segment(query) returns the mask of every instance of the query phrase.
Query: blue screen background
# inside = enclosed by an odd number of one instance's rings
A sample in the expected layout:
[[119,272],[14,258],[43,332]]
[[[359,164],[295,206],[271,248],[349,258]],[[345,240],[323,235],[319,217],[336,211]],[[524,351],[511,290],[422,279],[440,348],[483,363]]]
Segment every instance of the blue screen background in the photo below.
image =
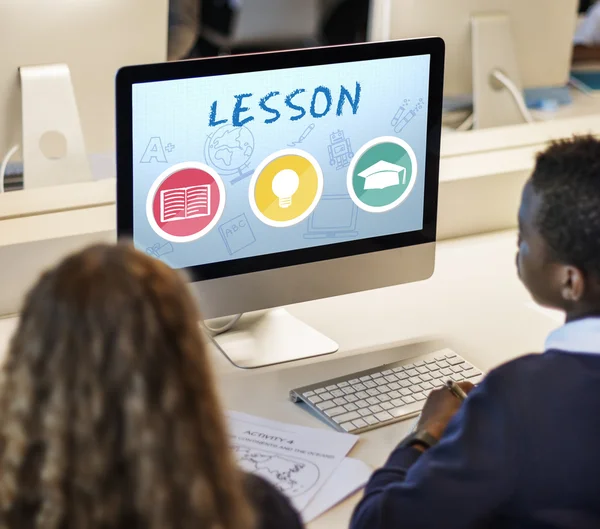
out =
[[[136,247],[161,258],[175,269],[185,267],[418,230],[423,226],[424,186],[430,56],[426,55],[179,80],[136,84],[133,88],[133,148],[134,240]],[[224,180],[226,191],[226,206],[218,225],[209,233],[194,242],[168,243],[153,231],[146,217],[146,201],[151,185],[160,174],[175,163],[198,161],[213,167]],[[308,152],[319,162],[324,176],[323,197],[311,217],[292,227],[276,228],[265,225],[252,212],[248,198],[249,185],[253,171],[267,155],[292,146]],[[346,178],[349,161],[343,154],[349,147],[355,153],[367,142],[379,136],[395,136],[406,141],[415,152],[418,168],[417,180],[411,193],[397,208],[384,213],[370,213],[357,208],[348,196]],[[237,131],[254,147],[231,157],[214,152],[210,147],[213,135],[229,132],[236,94],[252,93],[253,97],[244,99],[244,106],[251,108],[241,115],[242,119],[252,115],[255,119]],[[314,119],[309,111],[313,90],[318,86],[330,87],[333,98],[332,110],[325,117]],[[341,117],[335,113],[341,84],[353,95],[356,81],[361,84],[360,104],[355,116],[347,101]],[[302,87],[307,90],[292,101],[308,110],[302,119],[290,122],[289,117],[296,113],[284,105],[284,95]],[[281,111],[281,119],[266,125],[263,121],[274,116],[259,109],[259,99],[272,91],[279,91],[282,95],[269,101],[268,105]],[[211,104],[218,100],[218,119],[228,118],[229,125],[209,126]],[[151,143],[157,156],[149,158],[148,148]],[[329,145],[335,156],[331,160]],[[400,116],[400,124],[393,119]]]

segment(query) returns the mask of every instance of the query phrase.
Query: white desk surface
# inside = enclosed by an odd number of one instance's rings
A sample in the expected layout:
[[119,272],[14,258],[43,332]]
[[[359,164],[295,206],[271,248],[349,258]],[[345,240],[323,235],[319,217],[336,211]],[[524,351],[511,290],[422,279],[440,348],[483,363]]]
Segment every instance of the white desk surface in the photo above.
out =
[[[432,279],[424,282],[394,287],[294,306],[289,311],[340,343],[340,352],[325,357],[257,370],[245,371],[236,369],[215,349],[213,355],[223,399],[227,408],[300,425],[325,428],[326,426],[287,399],[290,389],[402,358],[448,346],[482,369],[487,370],[509,359],[524,353],[541,351],[547,333],[558,326],[556,321],[528,307],[530,298],[517,279],[515,268],[516,235],[513,231],[445,242],[438,245],[436,270]],[[350,456],[364,460],[374,469],[381,465],[395,446],[407,433],[413,421],[407,421],[363,434]],[[310,529],[347,528],[352,510],[363,493],[358,493],[310,524]],[[13,318],[0,320],[0,352],[4,350],[17,321]]]

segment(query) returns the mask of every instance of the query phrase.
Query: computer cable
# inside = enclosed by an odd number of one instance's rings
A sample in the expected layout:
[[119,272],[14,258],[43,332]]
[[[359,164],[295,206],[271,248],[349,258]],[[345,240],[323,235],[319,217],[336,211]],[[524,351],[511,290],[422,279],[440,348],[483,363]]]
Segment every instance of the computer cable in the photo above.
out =
[[19,145],[14,145],[7,153],[3,159],[0,165],[0,193],[3,193],[5,190],[5,175],[8,164],[11,158],[13,157],[20,147]]
[[506,88],[510,93],[518,107],[519,110],[522,116],[527,123],[534,123],[535,121],[527,106],[523,95],[511,79],[502,72],[498,70],[494,70],[491,75]]

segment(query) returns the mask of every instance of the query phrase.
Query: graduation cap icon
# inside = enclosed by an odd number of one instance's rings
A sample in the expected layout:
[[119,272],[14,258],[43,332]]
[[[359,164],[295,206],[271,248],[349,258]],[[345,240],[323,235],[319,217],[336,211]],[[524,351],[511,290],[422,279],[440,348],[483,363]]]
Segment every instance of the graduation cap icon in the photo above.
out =
[[365,179],[364,189],[383,189],[394,186],[400,185],[400,180],[402,180],[402,185],[406,184],[406,168],[386,161],[381,160],[372,165],[357,175]]

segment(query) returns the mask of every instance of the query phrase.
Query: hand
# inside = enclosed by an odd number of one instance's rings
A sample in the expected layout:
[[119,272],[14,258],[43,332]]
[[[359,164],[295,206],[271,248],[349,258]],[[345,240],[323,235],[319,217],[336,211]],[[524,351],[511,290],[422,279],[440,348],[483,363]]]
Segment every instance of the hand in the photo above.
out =
[[[424,430],[434,437],[439,440],[442,436],[449,422],[459,409],[463,402],[453,394],[447,388],[440,388],[432,391],[429,395],[418,422],[417,429]],[[473,383],[467,382],[461,382],[457,384],[468,394],[474,387]]]

